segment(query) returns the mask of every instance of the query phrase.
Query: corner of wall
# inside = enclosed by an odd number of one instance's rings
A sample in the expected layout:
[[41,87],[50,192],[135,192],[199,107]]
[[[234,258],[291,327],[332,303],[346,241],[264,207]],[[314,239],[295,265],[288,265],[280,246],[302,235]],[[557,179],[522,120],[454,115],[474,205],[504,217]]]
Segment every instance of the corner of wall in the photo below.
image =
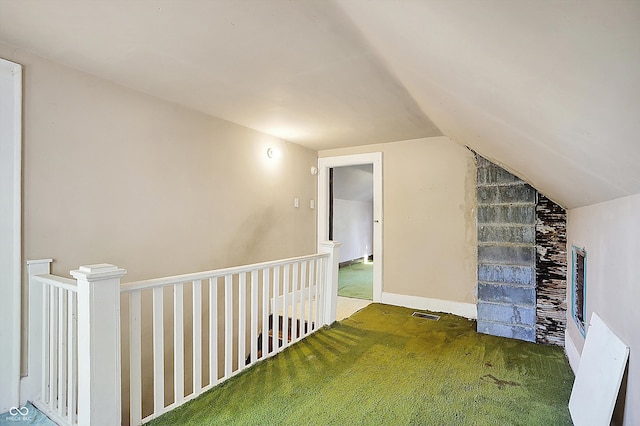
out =
[[578,349],[573,340],[571,335],[567,329],[565,332],[565,352],[568,359],[571,367],[575,375],[577,372],[581,355]]

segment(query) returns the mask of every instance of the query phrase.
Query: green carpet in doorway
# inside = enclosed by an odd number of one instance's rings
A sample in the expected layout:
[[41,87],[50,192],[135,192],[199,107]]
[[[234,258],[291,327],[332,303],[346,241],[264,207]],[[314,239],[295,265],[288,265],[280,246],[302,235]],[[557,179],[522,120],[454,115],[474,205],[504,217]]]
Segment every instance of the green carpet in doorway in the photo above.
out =
[[356,263],[351,265],[339,268],[339,281],[338,294],[339,296],[362,299],[372,300],[373,294],[372,288],[373,286],[373,263]]
[[475,333],[475,322],[451,315],[442,315],[438,322],[410,316],[413,310],[388,305],[372,304],[345,320],[323,329],[272,358],[260,363],[181,407],[152,421],[150,425],[464,425],[572,425],[567,407],[573,380],[573,375],[562,349]]

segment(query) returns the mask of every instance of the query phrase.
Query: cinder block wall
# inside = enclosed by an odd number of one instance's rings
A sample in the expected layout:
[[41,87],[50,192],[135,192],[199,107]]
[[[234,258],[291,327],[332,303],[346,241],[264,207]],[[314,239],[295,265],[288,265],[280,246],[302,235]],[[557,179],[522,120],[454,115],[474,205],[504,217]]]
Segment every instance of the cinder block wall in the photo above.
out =
[[477,156],[478,242],[478,313],[477,330],[482,333],[536,342],[536,215],[537,191],[525,182],[482,157]]

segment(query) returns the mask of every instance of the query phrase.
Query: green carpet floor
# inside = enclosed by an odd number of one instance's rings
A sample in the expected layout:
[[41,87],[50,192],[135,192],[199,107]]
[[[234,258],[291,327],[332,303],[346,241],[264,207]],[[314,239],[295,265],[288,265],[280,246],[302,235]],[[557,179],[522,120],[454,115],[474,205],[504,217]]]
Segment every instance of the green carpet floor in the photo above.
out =
[[155,425],[454,425],[572,425],[567,407],[574,377],[562,349],[475,333],[475,322],[451,315],[443,315],[438,322],[410,316],[413,310],[381,304],[372,304],[345,320],[318,332],[274,357],[258,364],[187,404],[149,423]]
[[339,296],[363,299],[372,300],[373,296],[373,263],[356,263],[351,265],[339,268],[339,279],[338,294]]

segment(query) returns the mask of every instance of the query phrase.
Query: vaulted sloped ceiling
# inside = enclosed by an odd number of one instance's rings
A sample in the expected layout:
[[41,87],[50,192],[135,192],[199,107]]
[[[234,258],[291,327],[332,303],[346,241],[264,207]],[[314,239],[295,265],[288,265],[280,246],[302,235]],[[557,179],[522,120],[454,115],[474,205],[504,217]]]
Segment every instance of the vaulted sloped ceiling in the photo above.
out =
[[364,0],[339,2],[423,110],[446,135],[505,166],[547,195],[568,207],[581,206],[640,192],[640,2],[634,1],[437,1],[371,2]]
[[534,1],[467,1],[273,0],[202,0],[178,1],[156,0],[86,2],[75,0],[0,0],[0,42],[99,76],[125,86],[318,150],[323,149],[445,135],[509,169],[564,206],[577,207],[640,192],[640,2],[615,0],[546,2]]
[[68,0],[0,0],[0,39],[51,59],[149,94],[315,149],[322,149],[442,135],[384,64],[374,49],[369,46],[341,9],[326,1],[252,0],[118,0],[100,1]]

